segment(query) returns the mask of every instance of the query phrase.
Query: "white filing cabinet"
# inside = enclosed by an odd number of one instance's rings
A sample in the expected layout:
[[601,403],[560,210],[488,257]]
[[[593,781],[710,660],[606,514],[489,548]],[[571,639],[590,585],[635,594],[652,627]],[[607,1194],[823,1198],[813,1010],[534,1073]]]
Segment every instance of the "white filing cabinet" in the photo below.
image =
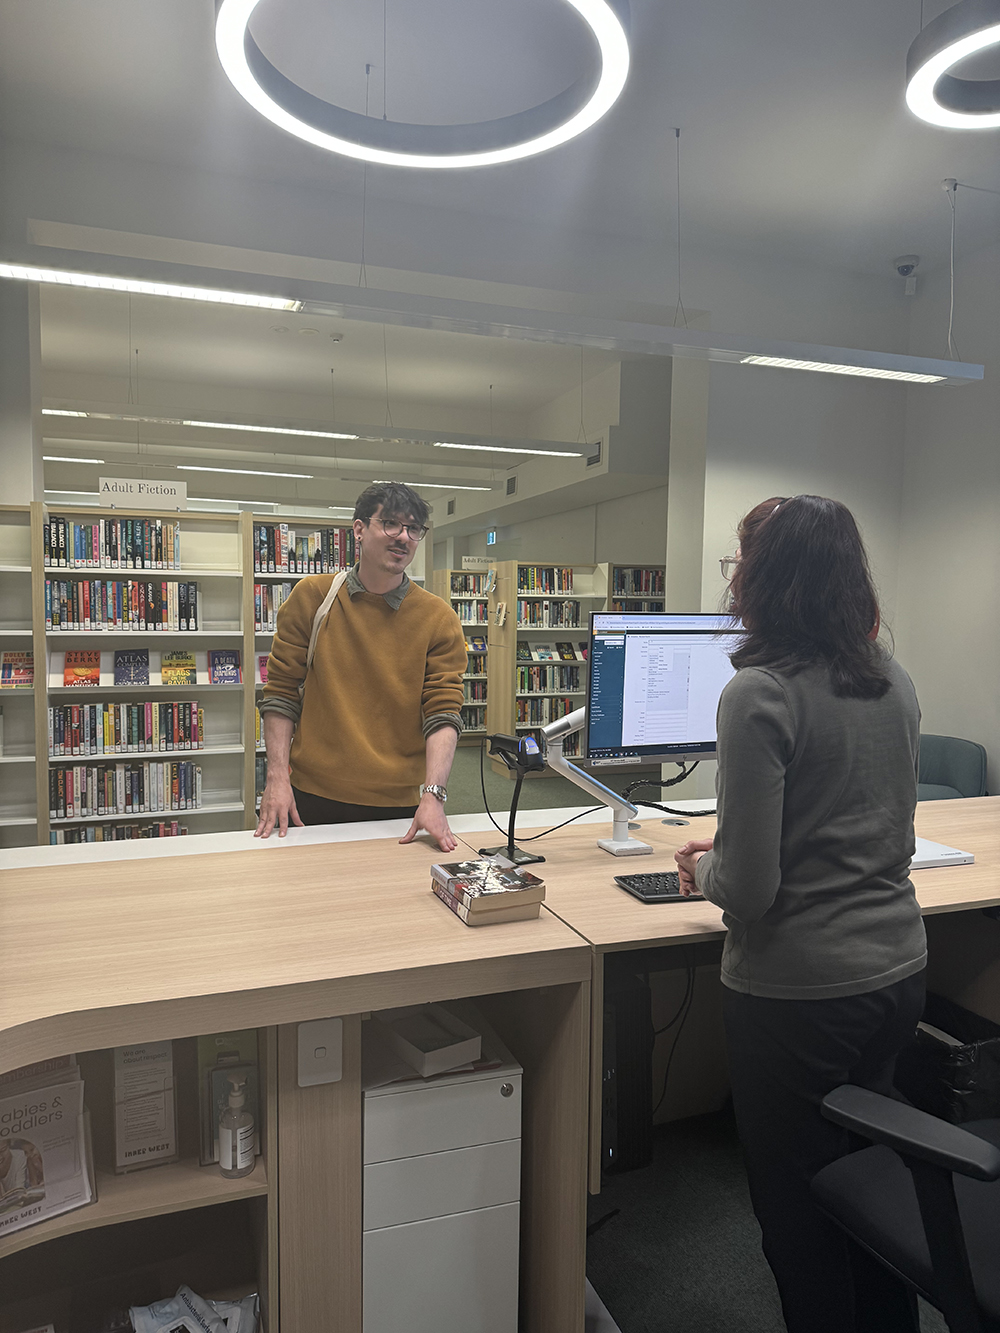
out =
[[521,1107],[521,1069],[491,1031],[462,1006],[462,1016],[484,1034],[484,1046],[501,1059],[500,1067],[366,1089],[364,1112],[364,1223],[363,1256],[364,1333],[517,1333]]

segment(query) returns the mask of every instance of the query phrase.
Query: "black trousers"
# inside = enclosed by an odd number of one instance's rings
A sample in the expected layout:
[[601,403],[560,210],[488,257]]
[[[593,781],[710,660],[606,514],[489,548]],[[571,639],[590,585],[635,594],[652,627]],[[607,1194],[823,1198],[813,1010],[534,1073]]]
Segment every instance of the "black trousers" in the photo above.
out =
[[418,807],[390,807],[358,805],[331,800],[292,788],[299,816],[305,825],[314,825],[399,819],[412,819]]
[[724,1013],[735,1114],[746,1161],[753,1208],[761,1227],[763,1251],[776,1279],[788,1333],[918,1333],[916,1302],[904,1284],[847,1239],[812,1203],[808,1184],[819,1169],[861,1144],[821,1115],[819,1107],[824,1095],[842,1083],[851,1083],[890,1095],[896,1055],[912,1037],[923,1009],[925,981],[923,972],[888,987],[862,995],[835,999],[803,1001],[761,998],[724,989]]

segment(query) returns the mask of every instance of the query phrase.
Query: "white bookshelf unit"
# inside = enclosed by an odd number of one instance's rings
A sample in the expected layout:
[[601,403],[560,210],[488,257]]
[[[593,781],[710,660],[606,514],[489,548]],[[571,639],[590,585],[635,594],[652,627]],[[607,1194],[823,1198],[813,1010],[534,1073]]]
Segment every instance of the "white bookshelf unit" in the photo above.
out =
[[[31,688],[0,688],[2,723],[0,746],[0,848],[35,844],[38,840],[37,785],[35,780],[36,758],[36,711],[41,697],[44,717],[44,685],[39,692],[37,681]],[[0,653],[36,653],[33,611],[32,550],[32,516],[30,506],[0,505]]]
[[[489,686],[489,600],[487,571],[435,570],[433,574],[433,592],[451,605],[458,615],[466,635],[467,669],[463,678],[464,698],[461,713],[464,729],[460,744],[479,744],[486,733]],[[481,645],[475,644],[474,639],[482,640]]]

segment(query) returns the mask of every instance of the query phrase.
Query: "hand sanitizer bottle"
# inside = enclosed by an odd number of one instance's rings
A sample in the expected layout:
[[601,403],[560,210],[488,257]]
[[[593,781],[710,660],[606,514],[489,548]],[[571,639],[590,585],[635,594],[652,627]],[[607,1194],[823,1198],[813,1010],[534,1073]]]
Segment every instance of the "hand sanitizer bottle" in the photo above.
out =
[[253,1117],[245,1107],[246,1093],[246,1075],[234,1073],[228,1076],[231,1087],[227,1107],[222,1112],[219,1123],[219,1158],[221,1174],[230,1179],[245,1177],[255,1169],[255,1129]]

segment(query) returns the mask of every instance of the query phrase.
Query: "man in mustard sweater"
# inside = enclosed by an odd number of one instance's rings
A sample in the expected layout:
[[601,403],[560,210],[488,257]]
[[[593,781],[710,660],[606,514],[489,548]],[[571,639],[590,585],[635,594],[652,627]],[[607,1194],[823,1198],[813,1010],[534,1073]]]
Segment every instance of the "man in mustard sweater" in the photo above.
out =
[[428,506],[414,490],[400,483],[375,483],[357,499],[353,527],[360,554],[319,629],[311,667],[305,670],[314,617],[334,581],[331,574],[301,578],[279,610],[260,710],[269,765],[256,836],[267,837],[275,826],[283,837],[289,826],[411,817],[412,822],[401,842],[410,842],[421,829],[430,833],[444,853],[458,846],[445,818],[446,787],[462,725],[460,713],[467,657],[464,633],[452,606],[410,581],[405,573],[427,528]]

